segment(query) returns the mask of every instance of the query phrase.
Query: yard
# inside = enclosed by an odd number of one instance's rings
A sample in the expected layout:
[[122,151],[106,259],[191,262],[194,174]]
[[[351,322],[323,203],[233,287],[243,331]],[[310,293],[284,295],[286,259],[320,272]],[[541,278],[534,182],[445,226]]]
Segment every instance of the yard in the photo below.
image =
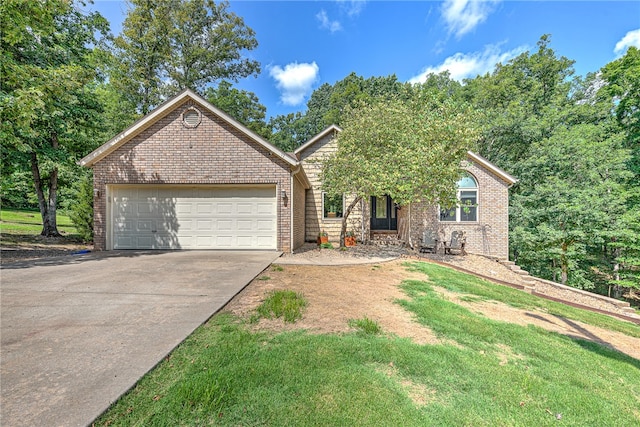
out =
[[57,238],[45,238],[39,235],[42,230],[42,221],[39,211],[34,211],[7,209],[3,209],[0,213],[0,244],[2,251],[1,262],[8,262],[38,258],[45,256],[55,256],[69,254],[77,251],[90,249],[90,245],[84,244],[76,233],[76,230],[68,216],[58,212],[57,218],[58,228],[63,237]]
[[[296,266],[271,266],[218,314],[197,331],[97,421],[96,425],[496,425],[637,425],[640,421],[640,332],[639,326],[541,299],[429,263],[395,261],[388,263],[342,267]],[[290,290],[302,295],[307,304],[296,323],[261,317],[256,311],[272,291]]]

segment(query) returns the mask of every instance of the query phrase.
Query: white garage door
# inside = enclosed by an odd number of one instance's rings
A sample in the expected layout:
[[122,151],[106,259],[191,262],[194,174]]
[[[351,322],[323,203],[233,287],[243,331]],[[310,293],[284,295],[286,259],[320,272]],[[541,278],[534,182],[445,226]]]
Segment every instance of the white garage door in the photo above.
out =
[[277,222],[275,186],[247,187],[230,186],[208,187],[148,186],[120,186],[111,188],[112,211],[111,220],[111,248],[116,249],[276,249]]

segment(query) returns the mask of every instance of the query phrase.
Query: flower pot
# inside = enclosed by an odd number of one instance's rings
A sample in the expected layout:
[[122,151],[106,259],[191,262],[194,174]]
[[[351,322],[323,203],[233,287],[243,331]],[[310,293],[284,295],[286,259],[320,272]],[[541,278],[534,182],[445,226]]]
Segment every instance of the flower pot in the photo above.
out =
[[328,236],[319,236],[317,239],[317,244],[320,245],[324,243],[328,243]]
[[356,246],[356,238],[352,236],[349,236],[345,237],[345,246],[349,247],[352,246]]

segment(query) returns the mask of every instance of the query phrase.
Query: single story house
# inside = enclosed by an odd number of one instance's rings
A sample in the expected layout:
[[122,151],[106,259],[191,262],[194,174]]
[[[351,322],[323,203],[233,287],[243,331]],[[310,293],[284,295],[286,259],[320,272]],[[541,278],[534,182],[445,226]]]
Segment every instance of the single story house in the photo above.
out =
[[[190,90],[183,90],[81,160],[80,165],[93,168],[94,182],[94,245],[96,250],[135,249],[262,249],[292,252],[308,241],[315,241],[320,231],[326,231],[331,239],[337,242],[346,196],[331,197],[322,191],[318,175],[320,166],[317,160],[336,149],[335,135],[341,130],[336,126],[331,126],[301,146],[293,153],[285,153]],[[349,216],[349,228],[362,241],[368,241],[374,233],[392,233],[413,245],[419,245],[425,230],[433,230],[443,235],[455,230],[466,231],[467,251],[508,258],[508,188],[517,180],[471,151],[462,167],[468,172],[460,183],[459,196],[473,205],[470,209],[455,209],[445,212],[436,207],[417,204],[398,208],[389,197],[377,196],[365,201]]]

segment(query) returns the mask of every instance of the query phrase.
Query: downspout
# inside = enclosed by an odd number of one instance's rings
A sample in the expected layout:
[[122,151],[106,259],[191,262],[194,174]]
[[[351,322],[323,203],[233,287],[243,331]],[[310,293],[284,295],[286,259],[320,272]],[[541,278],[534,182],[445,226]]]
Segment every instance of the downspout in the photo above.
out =
[[[294,232],[294,201],[295,197],[294,186],[294,179],[295,175],[299,173],[301,169],[301,165],[299,163],[296,169],[292,173],[290,177],[290,190],[291,194],[290,198],[291,200],[289,208],[290,214],[290,253],[293,254],[294,248],[294,238],[293,240]],[[306,218],[306,211],[305,216]]]

